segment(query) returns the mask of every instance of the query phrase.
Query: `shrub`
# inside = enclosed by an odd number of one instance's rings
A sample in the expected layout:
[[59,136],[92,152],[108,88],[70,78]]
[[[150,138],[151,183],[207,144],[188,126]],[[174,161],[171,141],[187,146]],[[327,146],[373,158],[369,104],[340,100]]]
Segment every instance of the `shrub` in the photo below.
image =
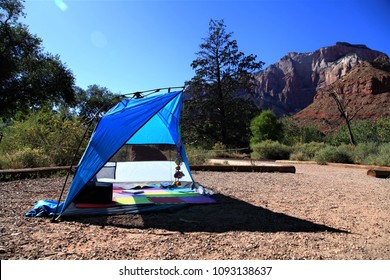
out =
[[330,146],[328,146],[318,151],[315,156],[314,159],[317,163],[321,164],[325,164],[329,162],[342,163],[353,163],[353,154],[352,150],[353,150],[352,146],[348,145],[342,145],[338,147]]
[[48,158],[42,149],[32,149],[27,147],[27,148],[20,149],[15,151],[11,154],[8,153],[2,156],[0,160],[2,163],[2,168],[8,169],[29,168],[44,166],[48,160]]
[[213,153],[209,151],[196,147],[190,146],[186,146],[186,153],[188,161],[190,165],[201,165],[207,162],[207,160],[208,160],[213,157]]
[[[77,118],[67,118],[46,108],[44,108],[35,113],[31,113],[24,119],[14,122],[7,127],[2,129],[3,133],[3,137],[0,143],[1,168],[15,168],[32,167],[56,165],[70,165],[85,129]],[[82,149],[79,153],[78,158],[81,157]],[[83,147],[87,143],[85,139]],[[23,159],[27,162],[22,163]]]
[[[367,120],[358,120],[351,123],[351,128],[354,138],[354,139],[357,144],[364,143],[373,142],[377,143],[384,142],[389,138],[390,129],[387,127],[390,122],[386,119],[377,121],[375,124]],[[342,126],[339,131],[332,134],[328,135],[328,142],[335,146],[343,144],[350,144],[349,134],[346,126]]]
[[290,154],[290,159],[293,160],[308,161],[313,160],[317,152],[326,147],[326,143],[311,142],[309,143],[305,143],[297,144],[293,147],[293,151],[291,155]]
[[379,147],[379,151],[375,160],[377,165],[386,166],[390,166],[390,143],[384,143],[386,144],[381,144]]
[[367,142],[369,143],[361,143],[356,146],[354,150],[354,162],[360,164],[371,164],[373,163],[373,159],[375,159],[378,152],[378,146],[376,143],[372,142]]
[[259,143],[255,144],[252,145],[252,151],[253,149],[252,158],[255,159],[267,159],[272,160],[289,159],[290,155],[292,149],[289,147],[283,144],[281,144],[277,141],[266,140]]
[[221,142],[217,142],[213,145],[212,149],[215,157],[220,157],[225,158],[230,157],[229,153],[228,153],[226,145]]

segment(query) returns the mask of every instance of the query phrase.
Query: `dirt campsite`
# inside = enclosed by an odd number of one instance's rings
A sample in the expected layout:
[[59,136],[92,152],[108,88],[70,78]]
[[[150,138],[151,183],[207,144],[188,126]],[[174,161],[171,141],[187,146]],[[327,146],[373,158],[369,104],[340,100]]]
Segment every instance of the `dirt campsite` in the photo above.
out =
[[0,257],[3,261],[8,259],[93,260],[291,260],[295,259],[326,260],[381,260],[390,258],[390,179],[382,179],[367,175],[367,169],[362,168],[296,163],[296,173],[260,172],[224,172],[194,171],[193,176],[195,180],[215,193],[216,204],[194,205],[176,210],[125,215],[85,217],[68,219],[53,223],[50,218],[25,217],[25,213],[29,211],[39,199],[58,199],[65,177],[13,181],[0,183],[1,206],[0,213],[1,234]]

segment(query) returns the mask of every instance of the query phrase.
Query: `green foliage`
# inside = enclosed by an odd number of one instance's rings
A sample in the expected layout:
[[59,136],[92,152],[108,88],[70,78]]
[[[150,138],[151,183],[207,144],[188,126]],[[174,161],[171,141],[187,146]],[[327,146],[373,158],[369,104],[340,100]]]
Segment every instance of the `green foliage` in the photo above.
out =
[[321,142],[324,140],[324,136],[318,128],[314,126],[302,126],[304,127],[300,127],[300,142],[303,143],[317,142]]
[[[351,127],[355,140],[356,144],[372,142],[377,143],[385,143],[390,141],[390,118],[384,118],[386,119],[381,119],[373,123],[367,120],[361,120],[355,121],[351,123]],[[331,144],[336,146],[343,144],[347,144],[350,142],[349,139],[347,127],[343,125],[338,132],[331,134],[327,136],[327,141]]]
[[48,161],[48,157],[42,149],[33,149],[28,147],[26,148],[22,148],[17,150],[12,153],[7,153],[3,155],[3,159],[2,161],[4,166],[8,169],[31,168],[36,167],[45,166]]
[[314,160],[315,156],[319,151],[327,146],[325,143],[321,142],[312,142],[308,143],[297,143],[297,144],[293,146],[293,151],[290,156],[290,159],[293,160],[306,161],[310,161]]
[[347,145],[342,145],[337,147],[333,146],[327,146],[317,152],[314,158],[315,161],[320,164],[325,164],[329,162],[340,163],[354,163],[353,160],[353,151],[352,153],[353,148],[351,145]]
[[375,160],[375,162],[374,164],[382,166],[390,166],[390,143],[384,143],[379,146],[379,151]]
[[226,145],[221,142],[218,142],[213,145],[212,149],[214,153],[215,157],[222,157],[227,158],[225,157],[230,157],[228,153]]
[[81,140],[84,130],[80,121],[74,118],[69,119],[65,118],[61,114],[57,114],[47,108],[43,108],[36,113],[32,113],[24,120],[16,121],[10,126],[5,129],[2,141],[0,143],[0,162],[2,162],[2,168],[16,168],[29,167],[70,165],[79,143]]
[[376,143],[371,142],[365,143],[361,143],[355,146],[344,144],[338,146],[334,146],[323,143],[317,143],[313,142],[306,144],[298,144],[294,146],[293,152],[289,158],[293,160],[301,160],[305,161],[309,160],[313,160],[320,164],[325,164],[329,162],[361,164],[371,165],[390,166],[390,143],[384,143],[379,145]]
[[208,161],[210,159],[214,157],[214,153],[207,150],[205,150],[201,148],[193,146],[188,146],[187,144],[186,149],[186,153],[188,161],[190,165],[202,165]]
[[325,137],[317,127],[313,126],[298,126],[293,118],[289,117],[285,117],[278,120],[282,125],[283,136],[281,141],[282,143],[291,146],[300,143],[321,142],[325,142]]
[[74,104],[74,77],[70,70],[60,61],[59,57],[45,52],[41,44],[41,39],[34,35],[30,34],[27,26],[17,21],[19,17],[24,15],[23,11],[24,7],[22,1],[14,0],[2,0],[0,3],[0,62],[0,116],[7,119],[12,118],[18,111],[27,112],[32,109],[38,109],[47,104],[53,105],[70,104]]
[[252,132],[252,136],[250,142],[253,144],[259,143],[266,140],[270,140],[277,141],[282,139],[283,133],[282,129],[282,125],[277,119],[274,113],[270,110],[264,110],[260,115],[256,117],[251,121],[250,128]]
[[249,95],[253,92],[254,82],[253,76],[251,73],[261,68],[264,62],[256,62],[256,55],[246,56],[238,50],[237,41],[232,39],[232,33],[226,32],[226,27],[223,21],[211,20],[209,24],[208,37],[201,40],[200,51],[196,53],[197,58],[190,64],[196,75],[187,83],[187,100],[184,105],[182,122],[183,126],[183,136],[186,142],[209,149],[215,142],[221,142],[230,147],[247,146],[250,133],[248,126],[251,119],[259,112]]
[[390,117],[386,117],[388,118],[379,119],[375,124],[376,131],[378,140],[380,143],[390,143]]
[[380,144],[370,142],[368,143],[362,143],[357,145],[352,151],[353,153],[354,163],[359,164],[375,165],[386,166],[390,166],[390,143],[386,143]]
[[354,163],[361,164],[373,164],[377,155],[378,151],[378,147],[377,143],[371,142],[367,142],[369,143],[361,143],[356,145],[353,150],[353,155]]
[[301,143],[300,130],[301,128],[297,125],[293,118],[289,117],[284,117],[278,120],[281,124],[283,132],[282,142],[283,144],[291,146],[297,143]]
[[115,105],[115,98],[114,94],[105,87],[101,87],[97,85],[89,85],[86,91],[80,88],[75,89],[77,93],[76,97],[77,105],[75,109],[78,116],[86,120],[90,120],[94,118],[98,114],[106,111]]
[[291,147],[281,144],[278,141],[266,140],[259,143],[253,144],[252,143],[251,147],[253,151],[251,155],[253,159],[278,160],[285,159],[289,159],[291,151],[292,151]]

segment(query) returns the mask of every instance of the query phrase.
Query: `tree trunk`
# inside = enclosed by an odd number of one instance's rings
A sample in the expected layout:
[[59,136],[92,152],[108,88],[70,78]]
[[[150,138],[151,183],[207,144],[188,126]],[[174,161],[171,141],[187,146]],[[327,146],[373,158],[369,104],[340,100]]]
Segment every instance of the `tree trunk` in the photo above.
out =
[[221,135],[221,139],[222,143],[226,145],[227,139],[226,118],[226,114],[224,98],[223,94],[221,77],[220,64],[218,50],[216,55],[217,69],[217,87],[219,103],[220,115]]
[[350,124],[350,120],[351,120],[348,116],[348,114],[343,103],[342,104],[341,99],[339,95],[335,92],[331,92],[330,95],[335,101],[337,105],[339,111],[343,119],[344,119],[348,129],[350,143],[351,145],[355,145],[355,142]]

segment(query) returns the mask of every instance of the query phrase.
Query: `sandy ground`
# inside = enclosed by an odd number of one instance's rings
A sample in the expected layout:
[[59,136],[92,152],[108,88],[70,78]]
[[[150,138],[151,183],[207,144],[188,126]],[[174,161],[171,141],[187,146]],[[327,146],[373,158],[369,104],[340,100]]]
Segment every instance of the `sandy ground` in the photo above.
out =
[[390,259],[390,179],[381,179],[368,176],[365,169],[315,165],[295,164],[296,173],[194,172],[194,179],[214,191],[218,204],[192,206],[176,211],[104,217],[81,218],[53,223],[47,218],[27,218],[23,215],[32,208],[35,202],[41,199],[57,199],[65,178],[39,179],[0,183],[1,206],[0,213],[1,238],[0,243],[0,259],[61,259],[140,260],[179,259],[223,260],[296,259],[368,260]]

